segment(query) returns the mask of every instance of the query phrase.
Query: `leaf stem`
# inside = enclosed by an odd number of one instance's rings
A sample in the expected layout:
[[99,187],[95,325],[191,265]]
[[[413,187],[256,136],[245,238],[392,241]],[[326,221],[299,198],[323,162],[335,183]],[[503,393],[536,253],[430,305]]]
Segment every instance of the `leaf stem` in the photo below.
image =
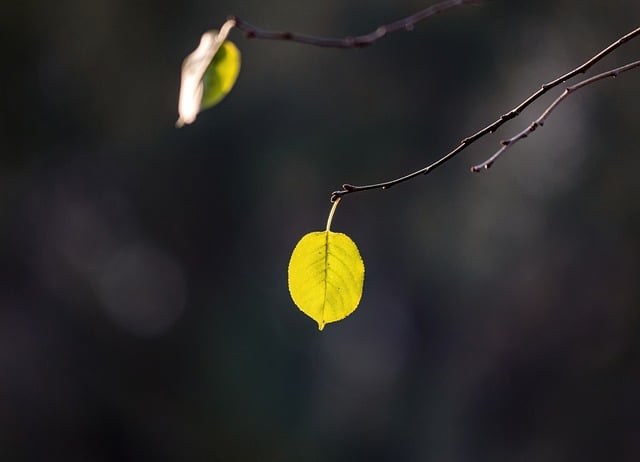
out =
[[326,228],[326,231],[329,232],[333,218],[334,215],[339,202],[340,202],[340,198],[337,198],[333,203],[330,213],[328,217]]
[[444,11],[467,4],[479,4],[481,0],[445,0],[423,9],[412,15],[378,27],[370,33],[357,36],[349,36],[342,38],[326,38],[284,31],[271,31],[259,28],[236,16],[230,16],[229,19],[234,21],[237,28],[245,32],[245,36],[250,39],[278,40],[295,42],[308,45],[332,48],[360,48],[371,45],[379,39],[390,33],[400,30],[410,31],[419,22]]

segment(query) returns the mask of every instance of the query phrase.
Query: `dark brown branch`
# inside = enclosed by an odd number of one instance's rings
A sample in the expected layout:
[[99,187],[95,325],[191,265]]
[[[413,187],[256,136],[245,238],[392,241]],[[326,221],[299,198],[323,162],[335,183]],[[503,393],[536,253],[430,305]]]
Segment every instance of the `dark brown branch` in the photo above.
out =
[[625,65],[602,73],[584,80],[566,88],[565,90],[537,119],[526,128],[511,138],[501,141],[501,148],[497,151],[488,159],[482,163],[472,167],[470,171],[478,172],[484,169],[489,169],[498,158],[508,149],[522,139],[526,138],[538,128],[543,126],[550,114],[570,95],[576,91],[589,85],[607,78],[615,77],[627,71],[640,67],[640,61],[636,61]]
[[457,147],[433,163],[417,171],[396,179],[379,183],[359,186],[350,184],[343,184],[342,190],[334,191],[331,196],[331,201],[348,194],[375,189],[386,189],[419,176],[427,174],[454,157],[477,140],[497,130],[508,121],[516,117],[527,107],[550,90],[578,75],[584,73],[599,61],[619,47],[640,35],[640,27],[620,38],[602,50],[577,68],[547,83],[517,106],[501,116],[491,124],[462,140]]
[[236,16],[228,17],[234,21],[237,28],[245,32],[247,38],[290,41],[314,46],[336,48],[361,48],[372,44],[379,39],[390,33],[400,30],[411,30],[419,22],[444,11],[467,4],[479,4],[481,0],[445,0],[426,8],[412,15],[379,27],[370,33],[357,36],[350,36],[343,38],[327,38],[282,31],[270,31],[259,28]]

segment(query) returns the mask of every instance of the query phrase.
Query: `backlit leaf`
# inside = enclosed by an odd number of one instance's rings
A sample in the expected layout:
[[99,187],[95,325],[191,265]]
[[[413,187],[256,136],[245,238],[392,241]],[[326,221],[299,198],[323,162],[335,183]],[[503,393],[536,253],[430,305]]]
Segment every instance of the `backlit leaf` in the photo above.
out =
[[186,57],[182,65],[181,83],[178,107],[179,117],[176,123],[177,128],[194,122],[199,112],[220,102],[231,90],[238,76],[240,69],[240,52],[232,42],[226,41],[226,37],[235,24],[234,20],[228,20],[222,27],[220,31],[210,30],[202,35],[199,47]]
[[353,312],[359,304],[362,295],[364,278],[364,264],[356,244],[345,234],[328,231],[309,233],[300,240],[293,251],[288,268],[288,280],[291,297],[299,309],[316,321],[320,330],[324,328],[325,324],[343,319]]
[[237,47],[231,41],[225,41],[219,49],[208,68],[203,77],[203,94],[201,102],[201,110],[209,108],[220,102],[232,89],[238,76],[240,69],[240,53]]

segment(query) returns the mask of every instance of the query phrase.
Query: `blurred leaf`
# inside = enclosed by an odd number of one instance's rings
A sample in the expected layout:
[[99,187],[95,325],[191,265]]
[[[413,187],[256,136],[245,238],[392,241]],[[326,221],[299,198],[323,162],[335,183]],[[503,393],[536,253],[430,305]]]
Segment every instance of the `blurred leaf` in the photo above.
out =
[[176,123],[177,128],[194,122],[199,112],[213,106],[221,101],[231,90],[236,80],[240,70],[240,52],[234,44],[226,39],[230,30],[234,25],[233,21],[227,21],[223,26],[220,31],[212,30],[205,32],[202,36],[198,48],[186,57],[182,65],[180,93],[178,107],[179,117]]
[[364,264],[356,244],[345,234],[328,231],[309,233],[300,240],[293,251],[288,268],[288,280],[291,297],[299,309],[316,321],[321,331],[325,324],[343,319],[353,312],[359,304],[362,294],[364,278]]
[[218,103],[230,92],[234,85],[240,70],[240,53],[237,47],[231,41],[225,41],[216,54],[213,60],[207,69],[203,77],[203,85],[204,89],[200,109],[203,110],[212,107]]

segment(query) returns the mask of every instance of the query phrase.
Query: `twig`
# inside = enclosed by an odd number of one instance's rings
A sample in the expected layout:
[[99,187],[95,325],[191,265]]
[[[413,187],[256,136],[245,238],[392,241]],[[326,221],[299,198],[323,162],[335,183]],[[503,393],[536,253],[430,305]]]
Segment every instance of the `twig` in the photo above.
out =
[[230,16],[229,19],[235,21],[235,26],[246,33],[247,38],[290,41],[314,46],[336,48],[359,48],[371,45],[377,40],[390,33],[400,30],[410,31],[418,22],[444,11],[467,4],[479,4],[481,0],[445,0],[441,2],[426,8],[412,15],[379,27],[370,33],[358,36],[348,36],[344,38],[327,38],[282,31],[270,31],[259,28],[236,16]]
[[494,132],[508,121],[516,117],[527,107],[550,90],[578,75],[584,73],[599,61],[619,47],[640,35],[640,27],[623,36],[602,50],[577,68],[541,86],[538,90],[509,112],[504,114],[492,123],[484,128],[462,140],[457,147],[433,163],[417,171],[396,179],[379,183],[359,186],[350,184],[342,184],[342,190],[334,191],[331,196],[331,201],[348,194],[375,189],[386,189],[419,176],[427,174],[454,157],[474,142],[486,135]]
[[501,148],[488,159],[486,161],[471,168],[471,172],[478,172],[484,169],[489,169],[498,158],[508,149],[519,141],[527,137],[539,127],[542,127],[551,113],[570,95],[578,90],[596,82],[612,77],[614,78],[627,71],[640,67],[640,61],[636,61],[625,65],[602,73],[584,80],[566,88],[564,92],[541,114],[542,115],[522,131],[511,138],[501,141]]

